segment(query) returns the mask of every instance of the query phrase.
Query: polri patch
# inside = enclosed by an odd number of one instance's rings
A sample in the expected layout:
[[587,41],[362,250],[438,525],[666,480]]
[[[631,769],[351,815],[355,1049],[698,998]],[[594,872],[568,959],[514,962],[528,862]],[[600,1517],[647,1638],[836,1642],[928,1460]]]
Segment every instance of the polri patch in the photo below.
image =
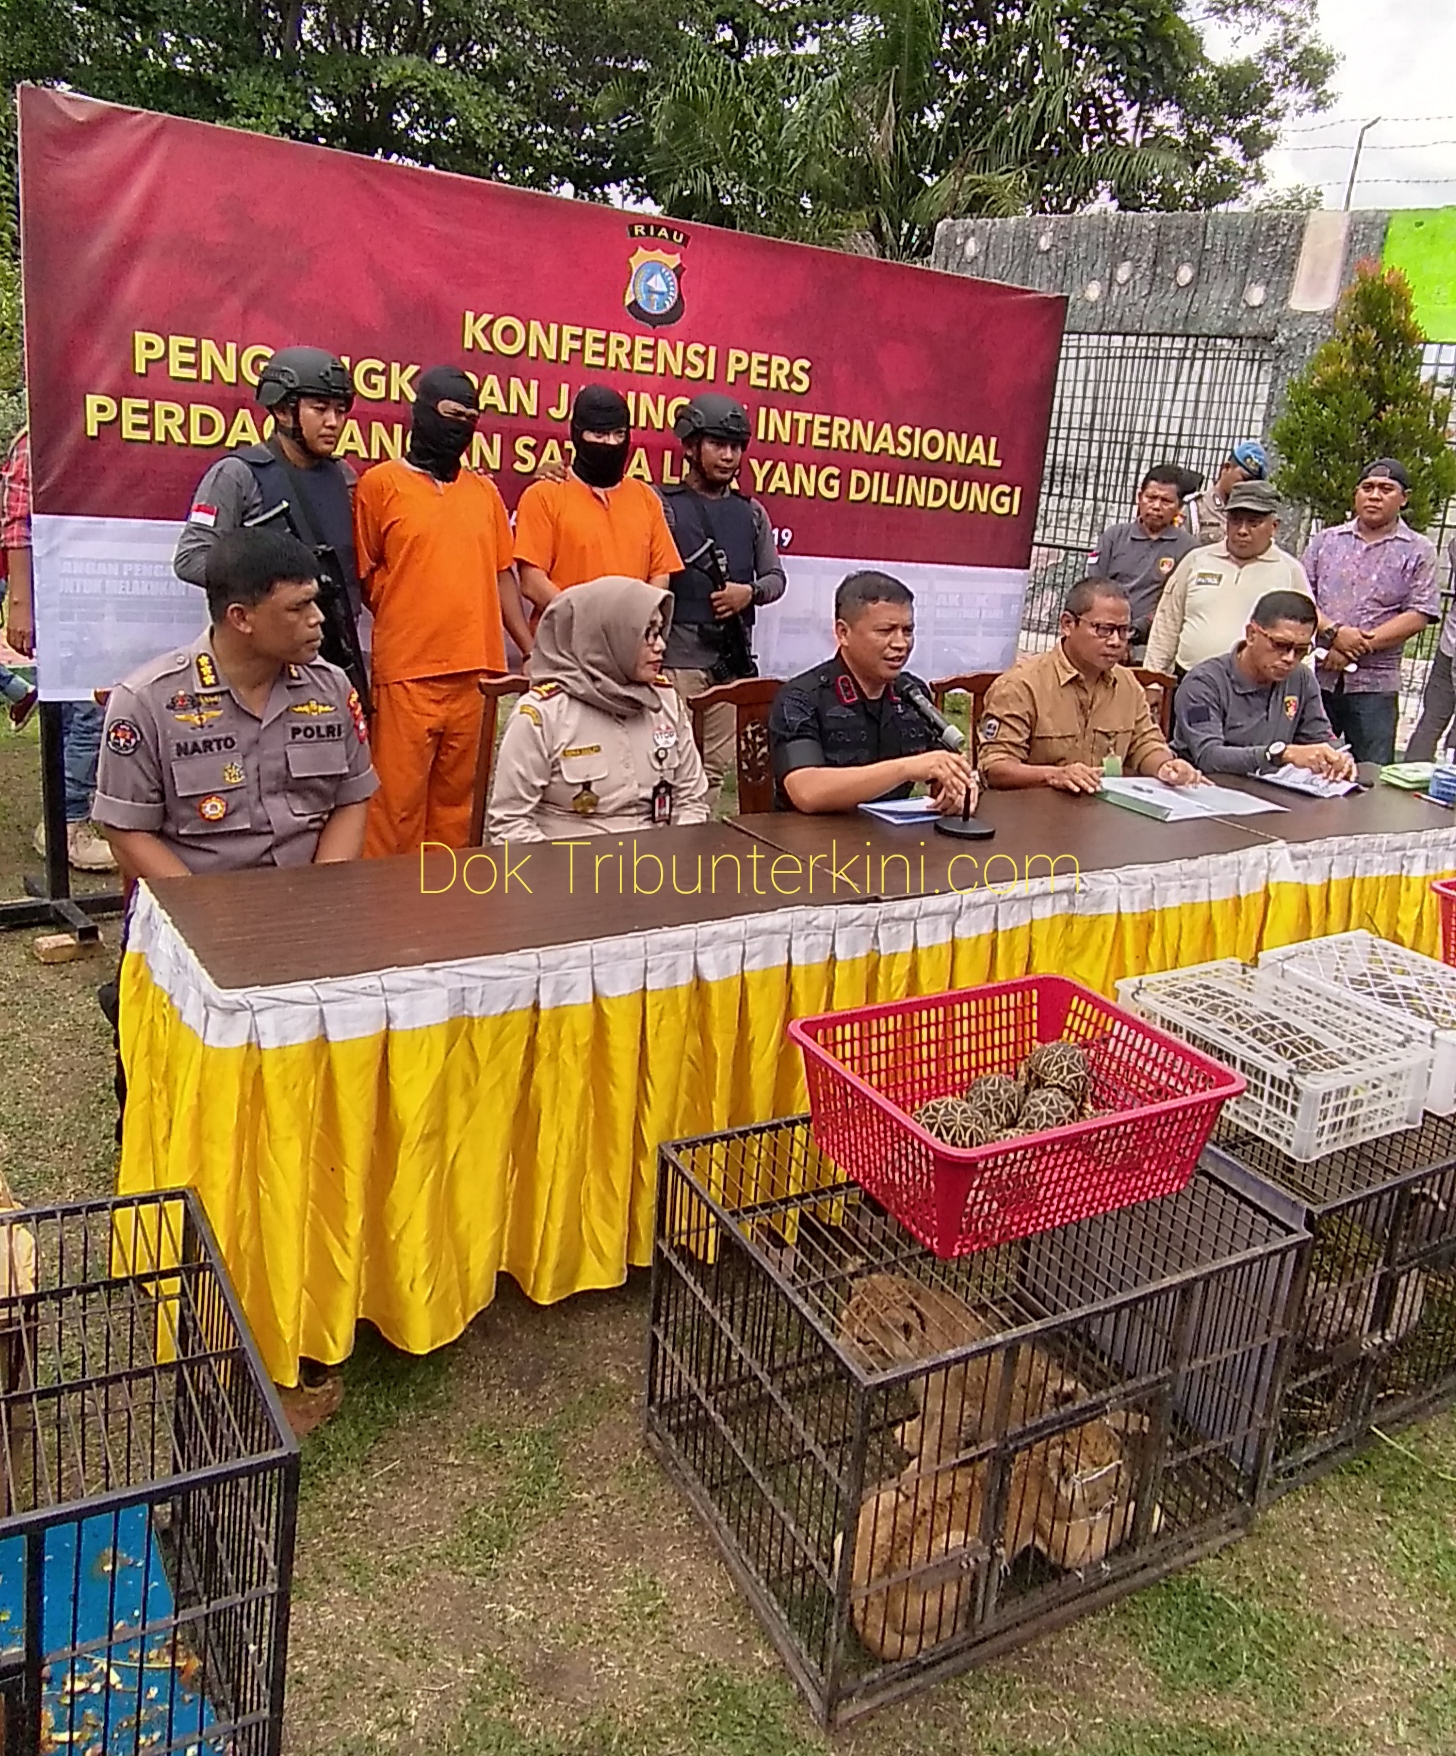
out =
[[106,728],[106,741],[108,749],[118,755],[126,756],[135,752],[141,741],[140,729],[132,720],[119,718],[112,721]]
[[354,725],[358,740],[362,744],[368,744],[368,732],[366,718],[357,690],[351,689],[348,697],[347,706]]
[[984,741],[994,741],[999,731],[999,722],[997,718],[988,716],[981,720],[979,730],[980,738]]
[[210,823],[221,822],[225,817],[229,808],[226,801],[221,795],[211,794],[201,799],[198,806],[198,814],[204,820]]

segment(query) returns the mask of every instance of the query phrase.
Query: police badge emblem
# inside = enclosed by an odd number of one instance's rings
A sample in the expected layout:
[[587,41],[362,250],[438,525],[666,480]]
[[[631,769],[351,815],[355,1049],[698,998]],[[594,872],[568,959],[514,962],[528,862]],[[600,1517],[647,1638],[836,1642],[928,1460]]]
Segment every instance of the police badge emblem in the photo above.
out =
[[[681,248],[689,242],[686,234],[660,221],[639,221],[628,224],[628,237],[639,242],[628,261],[629,279],[623,302],[628,314],[640,322],[654,328],[675,324],[684,314]],[[678,254],[662,247],[663,244],[680,246]]]
[[223,770],[223,780],[226,785],[239,785],[243,783],[245,775],[242,765],[237,763],[228,763]]
[[1292,721],[1297,715],[1299,704],[1299,697],[1295,695],[1286,695],[1283,700],[1284,716]]
[[141,740],[140,730],[133,721],[123,718],[117,718],[106,728],[106,741],[108,749],[118,755],[130,755],[135,751]]
[[226,800],[219,795],[213,794],[202,798],[198,806],[198,815],[209,823],[221,822],[229,810]]

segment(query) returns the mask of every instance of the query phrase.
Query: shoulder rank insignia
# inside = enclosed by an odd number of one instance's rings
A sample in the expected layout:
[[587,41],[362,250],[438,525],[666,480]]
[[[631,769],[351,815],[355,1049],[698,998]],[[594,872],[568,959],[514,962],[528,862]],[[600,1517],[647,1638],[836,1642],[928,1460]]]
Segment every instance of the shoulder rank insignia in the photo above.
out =
[[529,701],[523,699],[518,703],[517,712],[529,718],[539,730],[543,724],[538,709]]
[[293,713],[314,716],[332,714],[338,711],[334,705],[311,698],[300,703],[291,704],[289,711]]
[[844,705],[854,705],[859,698],[853,679],[847,674],[841,673],[835,680],[835,693],[840,702]]
[[548,699],[561,692],[561,685],[556,682],[548,682],[535,686],[529,691],[530,695],[542,700]]
[[220,687],[220,675],[214,660],[208,652],[200,652],[196,655],[195,668],[199,686],[206,689],[215,689]]
[[286,667],[286,676],[288,681],[293,682],[301,681],[303,676],[302,670],[297,664],[289,663]]

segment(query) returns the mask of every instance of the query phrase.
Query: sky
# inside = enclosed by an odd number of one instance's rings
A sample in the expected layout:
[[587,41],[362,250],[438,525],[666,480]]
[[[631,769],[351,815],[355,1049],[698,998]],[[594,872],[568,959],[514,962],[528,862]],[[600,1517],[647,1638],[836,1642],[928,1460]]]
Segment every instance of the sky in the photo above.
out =
[[1342,58],[1333,82],[1336,101],[1327,113],[1293,120],[1268,160],[1269,185],[1314,184],[1322,186],[1325,208],[1342,207],[1354,147],[1362,123],[1376,117],[1384,119],[1366,134],[1351,206],[1361,208],[1456,206],[1456,0],[1318,0],[1322,35]]

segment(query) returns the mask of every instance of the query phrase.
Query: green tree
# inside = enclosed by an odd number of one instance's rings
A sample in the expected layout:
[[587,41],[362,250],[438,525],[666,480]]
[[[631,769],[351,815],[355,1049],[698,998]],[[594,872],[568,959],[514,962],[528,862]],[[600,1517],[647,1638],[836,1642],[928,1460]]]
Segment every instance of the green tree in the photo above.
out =
[[684,0],[515,0],[492,6],[481,0],[0,0],[0,88],[22,80],[68,84],[95,97],[353,151],[542,188],[566,188],[595,197],[622,182],[640,153],[634,112],[609,116],[600,101],[609,84],[635,92],[674,51]]
[[1102,198],[1126,208],[1195,208],[1219,205],[1258,187],[1264,158],[1285,115],[1326,104],[1333,59],[1314,33],[1312,0],[1214,0],[1219,22],[1243,34],[1242,52],[1222,62],[1213,60],[1181,0],[889,0],[817,17],[798,8],[755,7],[743,2],[730,27],[719,20],[694,37],[646,98],[651,140],[644,179],[652,195],[676,215],[812,241],[859,233],[882,255],[924,257],[938,219],[964,213],[1074,212]]
[[1307,507],[1326,525],[1348,519],[1361,466],[1382,455],[1400,459],[1412,476],[1407,521],[1422,530],[1456,493],[1456,460],[1448,436],[1453,396],[1422,376],[1423,334],[1414,317],[1411,290],[1402,272],[1368,261],[1358,264],[1354,280],[1339,302],[1332,334],[1290,386],[1285,409],[1271,431],[1272,441],[1281,458],[1276,483],[1287,499]]

